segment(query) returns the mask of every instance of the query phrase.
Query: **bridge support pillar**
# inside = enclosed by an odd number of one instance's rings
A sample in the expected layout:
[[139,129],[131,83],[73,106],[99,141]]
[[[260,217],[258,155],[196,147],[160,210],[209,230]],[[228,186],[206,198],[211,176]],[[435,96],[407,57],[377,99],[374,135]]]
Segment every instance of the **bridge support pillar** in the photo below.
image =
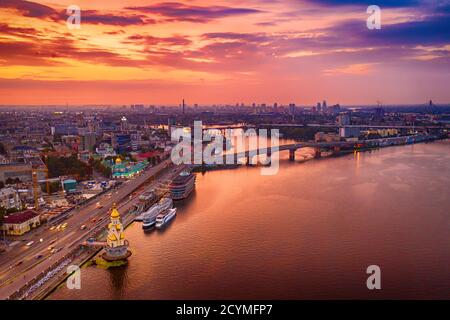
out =
[[293,149],[290,149],[289,152],[289,161],[295,161],[295,151],[297,150]]
[[233,157],[233,164],[238,164],[239,159],[236,153]]
[[315,152],[314,158],[321,158],[321,150],[320,149],[316,149]]

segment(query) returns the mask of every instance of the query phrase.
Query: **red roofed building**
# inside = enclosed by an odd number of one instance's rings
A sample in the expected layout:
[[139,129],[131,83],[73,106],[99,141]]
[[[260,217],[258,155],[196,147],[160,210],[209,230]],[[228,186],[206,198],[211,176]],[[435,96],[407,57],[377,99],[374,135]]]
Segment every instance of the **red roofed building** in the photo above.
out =
[[147,158],[158,157],[162,157],[164,153],[157,150],[153,151],[150,151],[145,153],[141,153],[136,155],[136,160],[141,161],[149,159]]
[[22,235],[34,228],[38,227],[40,224],[40,220],[39,216],[35,211],[31,210],[27,210],[21,212],[10,214],[4,217],[3,224],[3,230],[6,230],[7,235]]

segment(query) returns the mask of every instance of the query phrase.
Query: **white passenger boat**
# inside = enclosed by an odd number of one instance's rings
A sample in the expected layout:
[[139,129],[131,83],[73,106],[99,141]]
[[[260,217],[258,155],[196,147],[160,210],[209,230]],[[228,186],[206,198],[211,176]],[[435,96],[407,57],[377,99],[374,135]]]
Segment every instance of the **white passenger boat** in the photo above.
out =
[[173,200],[170,198],[162,198],[158,203],[161,209],[161,211],[164,211],[172,208],[173,206]]
[[172,209],[173,203],[172,199],[170,198],[162,198],[159,202],[151,207],[148,211],[143,214],[143,223],[142,228],[145,230],[152,228],[155,225],[157,216],[162,213]]
[[172,208],[160,214],[156,217],[156,228],[161,228],[164,226],[171,220],[175,217],[177,209],[176,208]]
[[156,221],[156,217],[163,211],[159,205],[160,204],[155,204],[147,211],[143,214],[143,218],[142,223],[143,221],[142,228],[145,230],[149,229],[155,225]]

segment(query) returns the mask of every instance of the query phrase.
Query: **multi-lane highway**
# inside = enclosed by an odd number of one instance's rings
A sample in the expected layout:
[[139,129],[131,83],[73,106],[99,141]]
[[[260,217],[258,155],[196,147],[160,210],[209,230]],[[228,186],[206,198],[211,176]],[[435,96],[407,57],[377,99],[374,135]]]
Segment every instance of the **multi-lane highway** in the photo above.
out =
[[[40,232],[33,234],[34,243],[28,247],[26,245],[18,250],[14,249],[2,256],[0,262],[0,299],[5,299],[18,290],[58,261],[67,255],[79,244],[91,236],[94,232],[108,223],[108,213],[113,203],[117,203],[119,211],[124,213],[137,203],[139,196],[131,197],[134,191],[158,173],[163,173],[157,180],[153,181],[149,187],[154,187],[159,183],[168,179],[181,170],[183,166],[175,168],[169,159],[145,171],[133,179],[127,181],[117,188],[96,199],[80,208],[73,210],[68,218],[60,223],[67,223],[67,227],[61,230],[50,230],[50,226],[42,226]],[[99,202],[103,207],[99,209],[95,203]],[[81,229],[82,224],[87,228]],[[52,254],[51,249],[55,249]]]

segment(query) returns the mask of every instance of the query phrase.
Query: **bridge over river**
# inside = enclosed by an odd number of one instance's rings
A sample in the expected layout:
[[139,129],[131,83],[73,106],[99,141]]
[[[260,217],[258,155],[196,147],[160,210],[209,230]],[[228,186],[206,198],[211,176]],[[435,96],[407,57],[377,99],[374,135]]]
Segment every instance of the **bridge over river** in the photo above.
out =
[[295,151],[302,148],[311,148],[315,149],[315,157],[317,158],[321,157],[321,151],[326,150],[333,151],[334,153],[338,153],[342,150],[357,150],[361,148],[372,147],[379,147],[404,144],[413,143],[436,139],[436,136],[411,135],[413,136],[394,137],[388,138],[372,139],[353,141],[318,142],[304,142],[280,145],[259,147],[249,150],[225,153],[211,157],[212,163],[221,164],[237,164],[240,159],[245,159],[245,163],[248,164],[252,163],[253,157],[261,155],[269,157],[275,152],[289,151],[289,161],[295,161]]

